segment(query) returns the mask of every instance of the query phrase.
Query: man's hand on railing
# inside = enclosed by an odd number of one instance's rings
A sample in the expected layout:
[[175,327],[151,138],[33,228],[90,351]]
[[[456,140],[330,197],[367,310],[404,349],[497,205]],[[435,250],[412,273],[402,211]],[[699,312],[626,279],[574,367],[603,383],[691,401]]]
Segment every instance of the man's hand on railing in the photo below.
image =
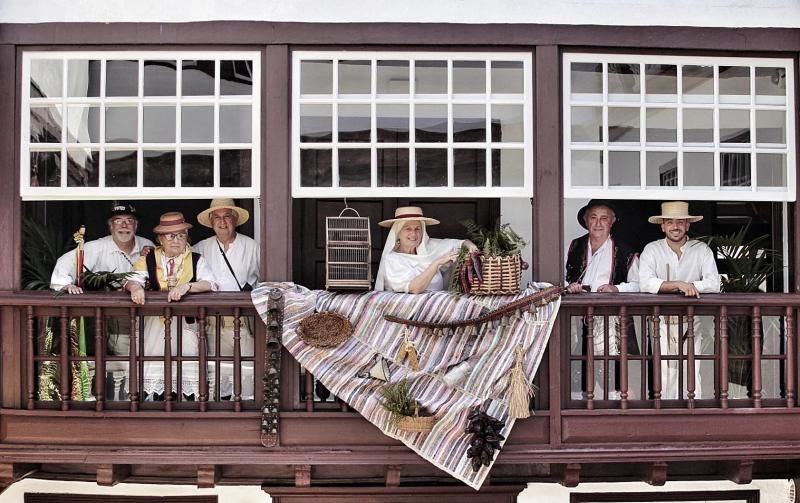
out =
[[80,287],[74,284],[66,284],[61,290],[69,294],[82,294],[84,290]]

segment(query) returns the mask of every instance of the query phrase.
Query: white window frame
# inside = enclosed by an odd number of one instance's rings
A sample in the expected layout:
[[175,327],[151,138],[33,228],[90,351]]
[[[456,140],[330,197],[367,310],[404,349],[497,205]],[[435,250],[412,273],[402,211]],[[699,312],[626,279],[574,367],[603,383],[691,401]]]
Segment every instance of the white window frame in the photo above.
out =
[[[530,198],[533,193],[532,55],[528,52],[390,52],[368,51],[294,51],[292,62],[292,196],[297,198],[348,197],[465,197],[476,198],[521,197]],[[330,143],[305,144],[303,149],[332,149],[332,162],[333,166],[332,187],[301,187],[300,156],[300,108],[302,104],[331,104],[333,137]],[[302,60],[333,60],[333,87],[336,89],[339,60],[367,60],[371,62],[371,95],[318,95],[300,96],[300,65]],[[491,95],[491,71],[486,71],[486,93],[478,95],[453,95],[452,90],[453,61],[486,61],[489,70],[492,61],[518,61],[523,63],[523,93],[519,95]],[[414,187],[414,183],[415,147],[448,149],[448,187]],[[371,187],[338,187],[338,169],[337,148],[369,148],[371,152]],[[337,142],[337,108],[339,103],[371,105],[371,142]],[[409,141],[400,143],[376,142],[375,107],[379,104],[409,104]],[[448,142],[417,143],[415,139],[414,104],[445,104],[448,111]],[[486,186],[453,187],[453,145],[457,148],[476,148],[486,150]],[[486,104],[486,140],[482,142],[453,142],[452,120],[453,116],[453,104]],[[377,187],[377,148],[409,148],[409,187]],[[523,142],[491,142],[489,106],[495,104],[517,104],[523,106]],[[518,187],[492,187],[490,156],[491,149],[504,147],[523,150],[523,185]],[[414,96],[414,61],[447,61],[449,93],[441,96]],[[405,95],[377,95],[377,60],[401,60],[409,62],[409,93]]]
[[[564,53],[562,62],[563,82],[562,88],[564,197],[587,199],[602,197],[614,199],[644,199],[657,200],[678,198],[695,200],[748,201],[768,201],[791,202],[796,200],[795,111],[794,63],[792,59],[778,58],[668,56],[629,54]],[[647,64],[677,64],[677,96],[674,102],[646,101],[644,75],[640,74],[641,83],[638,100],[622,102],[612,100],[611,105],[640,106],[640,142],[636,145],[608,141],[608,120],[603,120],[603,142],[571,142],[571,105],[602,107],[603,118],[607,117],[609,104],[608,91],[608,63]],[[737,146],[726,144],[721,146],[719,136],[719,108],[748,110],[750,114],[750,131],[756,132],[756,110],[781,110],[786,112],[786,145],[758,145],[753,134],[750,143]],[[704,108],[714,110],[714,147],[684,146],[682,136],[682,107],[695,109]],[[714,102],[706,104],[684,102],[682,98],[682,65],[714,66]],[[719,66],[750,66],[750,104],[719,103]],[[755,103],[755,67],[768,67],[786,66],[786,105]],[[646,106],[654,106],[677,109],[677,143],[648,145],[646,141]],[[603,184],[595,186],[573,186],[571,179],[571,153],[580,150],[603,151]],[[631,151],[640,153],[640,187],[609,187],[609,151]],[[708,152],[714,154],[714,186],[706,188],[683,187],[683,152]],[[648,187],[646,176],[646,153],[651,152],[677,152],[678,185],[674,187]],[[591,63],[603,65],[603,91],[601,96],[589,95],[580,100],[573,100],[571,94],[571,63]],[[720,152],[742,152],[751,154],[751,187],[720,187]],[[757,153],[786,154],[786,187],[758,187],[757,182]]]
[[[21,89],[20,182],[20,194],[23,200],[118,199],[204,199],[223,197],[247,199],[258,198],[260,193],[261,156],[260,152],[261,134],[261,53],[256,51],[146,51],[30,51],[23,53]],[[142,141],[142,113],[145,105],[175,106],[176,116],[176,138],[181,134],[181,109],[183,105],[205,105],[214,107],[214,120],[218,122],[220,105],[251,105],[251,141],[247,143],[219,143],[219,129],[215,127],[214,143],[146,143]],[[138,116],[137,141],[130,143],[105,143],[105,113],[100,114],[100,141],[92,143],[66,143],[67,125],[62,116],[62,137],[59,143],[30,143],[30,109],[31,105],[60,105],[63,112],[68,105],[88,105],[99,106],[103,112],[108,105],[136,106]],[[67,62],[74,60],[103,60],[100,97],[67,97]],[[100,150],[98,187],[67,187],[66,152],[68,147],[74,149],[84,148]],[[214,182],[212,187],[181,187],[181,153],[182,149],[193,150],[214,150]],[[182,64],[183,60],[214,60],[216,69],[214,96],[181,96]],[[60,97],[30,98],[30,66],[33,59],[62,60],[62,91]],[[175,187],[143,187],[143,150],[162,149],[175,151]],[[110,60],[138,60],[138,96],[124,97],[105,97],[106,64]],[[105,150],[137,150],[137,187],[105,187]],[[251,150],[251,185],[247,187],[220,187],[220,150],[246,148]],[[144,60],[174,60],[177,64],[175,96],[143,96]],[[252,60],[252,95],[220,96],[220,60]],[[30,149],[61,152],[61,187],[38,187],[30,185]]]

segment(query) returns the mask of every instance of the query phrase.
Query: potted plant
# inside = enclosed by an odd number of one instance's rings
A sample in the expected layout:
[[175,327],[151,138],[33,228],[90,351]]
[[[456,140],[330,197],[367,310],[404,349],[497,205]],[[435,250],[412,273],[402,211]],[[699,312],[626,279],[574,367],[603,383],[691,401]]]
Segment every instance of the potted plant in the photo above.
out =
[[394,383],[386,383],[381,390],[382,397],[381,404],[390,414],[390,424],[395,427],[403,431],[414,432],[430,432],[435,422],[435,417],[426,415],[420,415],[423,411],[419,404],[412,396],[410,390],[410,384],[407,379],[402,379]]

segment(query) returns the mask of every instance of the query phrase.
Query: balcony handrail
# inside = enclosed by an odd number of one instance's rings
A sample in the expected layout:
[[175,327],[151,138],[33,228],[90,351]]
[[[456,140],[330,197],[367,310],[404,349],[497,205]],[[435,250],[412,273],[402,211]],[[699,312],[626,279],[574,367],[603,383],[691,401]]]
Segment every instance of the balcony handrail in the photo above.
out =
[[716,307],[723,305],[738,307],[752,307],[754,302],[763,307],[800,307],[800,293],[735,293],[701,294],[700,298],[686,297],[681,294],[618,293],[600,293],[566,294],[562,296],[561,308],[583,307],[589,304],[613,307],[627,306],[632,307],[650,307],[654,305],[665,306],[684,307],[688,305]]

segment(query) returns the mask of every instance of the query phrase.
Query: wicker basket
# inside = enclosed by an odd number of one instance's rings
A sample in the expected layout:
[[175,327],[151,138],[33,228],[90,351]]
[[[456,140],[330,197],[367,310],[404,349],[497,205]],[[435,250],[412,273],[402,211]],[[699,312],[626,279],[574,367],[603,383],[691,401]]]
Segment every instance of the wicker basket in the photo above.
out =
[[431,431],[436,421],[435,416],[420,416],[416,415],[414,416],[404,416],[399,419],[396,424],[397,428],[400,430],[408,432],[413,432],[426,433]]
[[522,270],[527,268],[527,264],[521,260],[521,256],[517,254],[510,256],[481,256],[482,270],[482,280],[474,284],[470,292],[471,294],[480,295],[500,295],[517,294],[520,290],[520,283]]

